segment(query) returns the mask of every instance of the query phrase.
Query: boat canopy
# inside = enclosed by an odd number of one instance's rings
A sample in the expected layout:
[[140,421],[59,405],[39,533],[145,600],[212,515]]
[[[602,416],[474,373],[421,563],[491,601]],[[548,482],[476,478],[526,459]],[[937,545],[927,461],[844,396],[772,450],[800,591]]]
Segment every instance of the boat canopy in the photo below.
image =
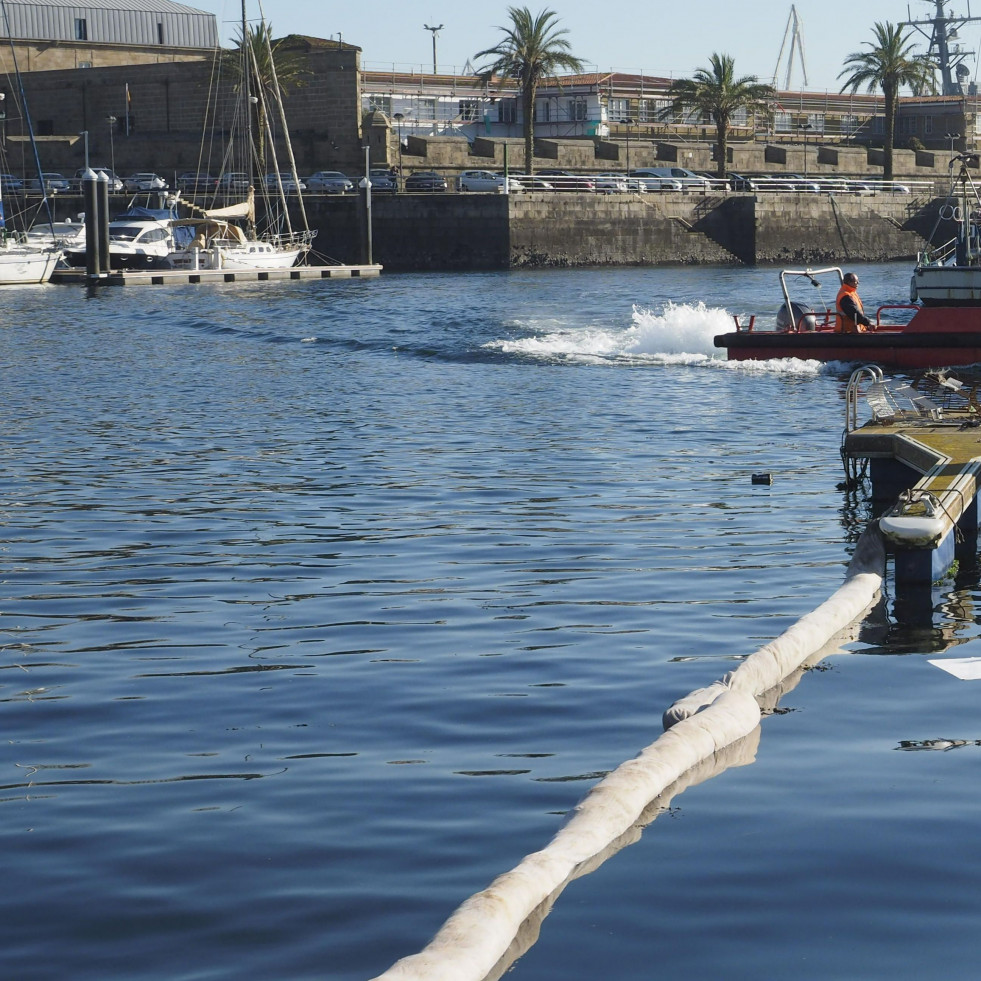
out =
[[167,221],[176,218],[176,211],[169,209],[154,209],[137,206],[134,206],[115,216],[112,221],[131,220],[148,220]]
[[206,248],[208,242],[214,239],[221,239],[244,245],[248,240],[243,230],[238,226],[226,221],[204,218],[188,218],[178,220],[172,223],[172,228],[189,228],[193,230],[194,239],[189,248]]

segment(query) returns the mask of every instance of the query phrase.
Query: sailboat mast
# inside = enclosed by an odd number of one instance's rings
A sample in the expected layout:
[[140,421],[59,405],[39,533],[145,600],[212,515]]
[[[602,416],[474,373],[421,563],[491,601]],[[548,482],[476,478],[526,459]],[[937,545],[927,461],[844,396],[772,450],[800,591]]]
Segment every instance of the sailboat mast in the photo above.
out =
[[[269,64],[269,68],[278,115],[284,138],[292,176],[294,183],[297,188],[297,197],[304,228],[309,226],[302,194],[299,190],[300,179],[297,169],[283,103],[282,92],[278,79],[269,30],[264,30],[264,36]],[[292,227],[284,199],[284,213],[289,231],[292,235]],[[260,17],[265,25],[265,14],[260,0],[259,5]]]
[[241,68],[243,91],[243,110],[245,126],[245,158],[243,162],[251,187],[254,183],[253,162],[255,158],[254,148],[253,121],[253,106],[251,80],[251,59],[249,55],[251,41],[248,31],[246,7],[246,0],[242,0],[241,7]]
[[12,62],[17,83],[24,118],[26,121],[43,203],[48,219],[48,224],[53,227],[54,219],[40,160],[31,116],[27,104],[26,94],[17,60],[16,50],[10,26],[6,4],[0,0],[0,11],[3,17],[4,25],[10,45]]

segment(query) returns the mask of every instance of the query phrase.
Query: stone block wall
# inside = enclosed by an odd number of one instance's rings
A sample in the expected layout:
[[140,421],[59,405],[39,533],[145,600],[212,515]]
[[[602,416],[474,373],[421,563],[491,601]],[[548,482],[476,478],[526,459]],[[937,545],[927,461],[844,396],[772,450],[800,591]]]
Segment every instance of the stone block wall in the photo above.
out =
[[[391,271],[493,269],[603,265],[758,264],[820,265],[907,259],[925,246],[939,202],[895,195],[868,198],[838,198],[789,194],[709,196],[681,194],[603,195],[526,192],[507,196],[488,194],[376,195],[373,207],[373,258]],[[307,203],[312,222],[321,229],[315,245],[319,252],[348,263],[361,261],[361,211],[353,196]],[[939,229],[936,241],[949,237],[949,229]]]
[[[78,132],[88,130],[90,161],[114,167],[119,174],[146,170],[168,175],[184,169],[219,171],[234,99],[231,79],[219,86],[217,100],[210,96],[214,87],[212,63],[198,61],[179,65],[163,64],[35,72],[22,76],[35,131],[61,138],[47,141],[42,158],[43,169],[70,173],[84,165],[84,148]],[[344,46],[310,52],[308,57],[311,73],[301,87],[289,90],[284,105],[299,169],[305,174],[320,169],[358,170],[361,166],[359,49]],[[14,93],[8,88],[6,95],[6,134],[15,137],[27,135]],[[219,107],[217,126],[203,138],[212,118],[208,110],[209,96]],[[281,137],[275,141],[281,169],[287,169],[285,143]],[[117,119],[110,135],[109,116]],[[281,135],[282,128],[276,120],[273,129]],[[210,148],[202,159],[202,144]],[[125,130],[128,109],[129,133]]]

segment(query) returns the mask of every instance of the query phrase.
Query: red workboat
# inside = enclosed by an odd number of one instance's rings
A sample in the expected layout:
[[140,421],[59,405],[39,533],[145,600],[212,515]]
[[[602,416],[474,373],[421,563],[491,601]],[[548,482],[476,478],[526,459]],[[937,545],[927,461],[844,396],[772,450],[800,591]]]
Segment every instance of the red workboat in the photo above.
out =
[[755,329],[755,316],[744,323],[735,317],[736,331],[714,337],[714,346],[726,349],[730,360],[765,360],[777,358],[795,358],[828,361],[862,361],[914,368],[981,363],[981,199],[967,169],[967,157],[961,159],[958,187],[941,209],[939,220],[957,220],[957,235],[940,247],[920,254],[912,277],[909,303],[879,306],[870,328],[856,334],[836,331],[836,312],[832,306],[817,311],[807,304],[791,299],[789,285],[798,276],[818,287],[817,275],[836,277],[833,284],[836,291],[844,278],[841,268],[785,270],[779,274],[783,301],[773,328]]

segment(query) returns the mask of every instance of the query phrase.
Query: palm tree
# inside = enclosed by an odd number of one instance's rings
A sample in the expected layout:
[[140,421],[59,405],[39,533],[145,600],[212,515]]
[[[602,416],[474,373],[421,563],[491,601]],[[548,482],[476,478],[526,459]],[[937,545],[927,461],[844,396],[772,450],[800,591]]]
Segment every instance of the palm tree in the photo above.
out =
[[710,56],[710,69],[697,69],[692,78],[675,80],[668,91],[673,103],[661,112],[663,116],[672,116],[680,112],[697,111],[712,118],[716,129],[715,151],[718,177],[724,179],[726,174],[729,130],[734,116],[739,110],[746,109],[752,112],[769,113],[769,102],[777,96],[772,86],[759,82],[756,76],[735,77],[733,58],[728,55],[715,53]]
[[508,7],[511,26],[498,28],[505,34],[498,45],[478,53],[475,58],[493,57],[495,61],[476,73],[488,83],[494,75],[516,79],[520,85],[523,115],[523,131],[525,146],[525,171],[529,174],[533,173],[534,115],[536,92],[542,81],[555,75],[558,69],[579,73],[584,71],[584,63],[571,53],[569,42],[563,37],[569,32],[556,26],[557,16],[553,10],[543,10],[534,16],[528,8]]
[[844,62],[845,67],[838,77],[851,73],[840,91],[850,89],[854,94],[863,84],[870,93],[881,87],[884,98],[885,125],[883,178],[888,181],[893,180],[893,153],[899,89],[905,84],[916,90],[934,90],[934,64],[925,56],[912,54],[910,36],[904,34],[901,26],[877,22],[874,27],[875,42],[864,42],[872,50],[849,54]]
[[[253,140],[260,169],[266,170],[265,153],[267,127],[267,104],[275,102],[277,90],[284,98],[290,89],[304,86],[306,77],[312,74],[302,53],[297,50],[290,50],[288,45],[289,37],[273,41],[271,23],[261,22],[246,29],[247,35],[244,52],[241,31],[238,37],[237,46],[224,53],[223,62],[226,70],[240,87],[246,78],[250,94],[256,98],[255,132]],[[244,112],[250,113],[247,104]]]

